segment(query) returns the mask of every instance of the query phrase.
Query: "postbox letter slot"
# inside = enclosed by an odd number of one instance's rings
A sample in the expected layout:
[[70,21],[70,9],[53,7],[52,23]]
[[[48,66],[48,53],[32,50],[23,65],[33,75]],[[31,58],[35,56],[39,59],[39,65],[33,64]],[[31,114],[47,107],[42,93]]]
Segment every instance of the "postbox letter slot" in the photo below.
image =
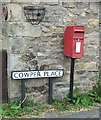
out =
[[84,33],[84,31],[78,31],[80,30],[77,31],[76,29],[75,33]]

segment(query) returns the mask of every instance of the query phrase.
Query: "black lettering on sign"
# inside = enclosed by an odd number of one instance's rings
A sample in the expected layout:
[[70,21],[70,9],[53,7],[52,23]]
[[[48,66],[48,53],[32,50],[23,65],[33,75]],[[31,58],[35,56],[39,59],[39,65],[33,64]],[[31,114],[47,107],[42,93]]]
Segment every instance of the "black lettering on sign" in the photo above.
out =
[[25,78],[30,76],[28,75],[31,73],[23,73]]
[[54,76],[55,74],[55,72],[53,72],[52,71],[51,76]]
[[33,76],[33,72],[31,72],[30,75],[31,78]]
[[56,70],[55,75],[58,76],[59,71],[57,71]]
[[61,75],[61,71],[59,71],[59,77]]
[[34,72],[34,78],[36,76],[36,72]]
[[60,76],[60,71],[56,71],[56,75],[57,77]]
[[48,72],[44,72],[44,76],[47,77],[49,76],[49,73]]
[[14,76],[17,80],[18,77],[18,73],[15,73]]
[[19,73],[19,77],[22,78],[23,78],[23,73]]
[[41,77],[41,75],[39,71],[37,73],[37,77]]
[[63,75],[63,70],[47,70],[43,71],[45,70],[41,71],[36,71],[32,70],[34,71],[16,71],[12,72],[12,78],[15,79],[26,79],[30,78],[28,79],[33,78],[43,78],[46,77],[44,78],[49,77],[62,77]]

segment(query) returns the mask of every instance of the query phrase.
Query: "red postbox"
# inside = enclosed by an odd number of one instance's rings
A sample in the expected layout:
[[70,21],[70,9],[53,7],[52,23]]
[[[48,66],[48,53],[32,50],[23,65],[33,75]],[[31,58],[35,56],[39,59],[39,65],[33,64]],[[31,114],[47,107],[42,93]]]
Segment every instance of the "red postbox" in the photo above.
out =
[[67,56],[73,58],[82,58],[83,57],[84,47],[84,35],[85,27],[83,26],[68,26],[65,31],[64,36],[64,56]]

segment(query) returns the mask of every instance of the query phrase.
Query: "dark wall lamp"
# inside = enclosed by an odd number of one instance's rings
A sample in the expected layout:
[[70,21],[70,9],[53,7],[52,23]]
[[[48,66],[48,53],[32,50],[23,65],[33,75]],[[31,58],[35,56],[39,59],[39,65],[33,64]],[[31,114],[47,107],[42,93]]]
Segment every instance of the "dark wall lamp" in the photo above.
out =
[[26,17],[26,19],[30,22],[31,22],[32,25],[38,25],[43,19],[45,15],[45,8],[41,6],[25,6],[24,9],[24,13]]

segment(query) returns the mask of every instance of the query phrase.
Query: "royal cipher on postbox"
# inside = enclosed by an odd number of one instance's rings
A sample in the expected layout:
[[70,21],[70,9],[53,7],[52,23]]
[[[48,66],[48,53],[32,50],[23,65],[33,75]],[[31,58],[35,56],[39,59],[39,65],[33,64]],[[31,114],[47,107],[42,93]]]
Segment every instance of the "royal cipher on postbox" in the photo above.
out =
[[64,37],[64,56],[67,56],[71,58],[82,58],[83,57],[84,49],[84,37],[85,27],[83,26],[67,26],[65,30]]

